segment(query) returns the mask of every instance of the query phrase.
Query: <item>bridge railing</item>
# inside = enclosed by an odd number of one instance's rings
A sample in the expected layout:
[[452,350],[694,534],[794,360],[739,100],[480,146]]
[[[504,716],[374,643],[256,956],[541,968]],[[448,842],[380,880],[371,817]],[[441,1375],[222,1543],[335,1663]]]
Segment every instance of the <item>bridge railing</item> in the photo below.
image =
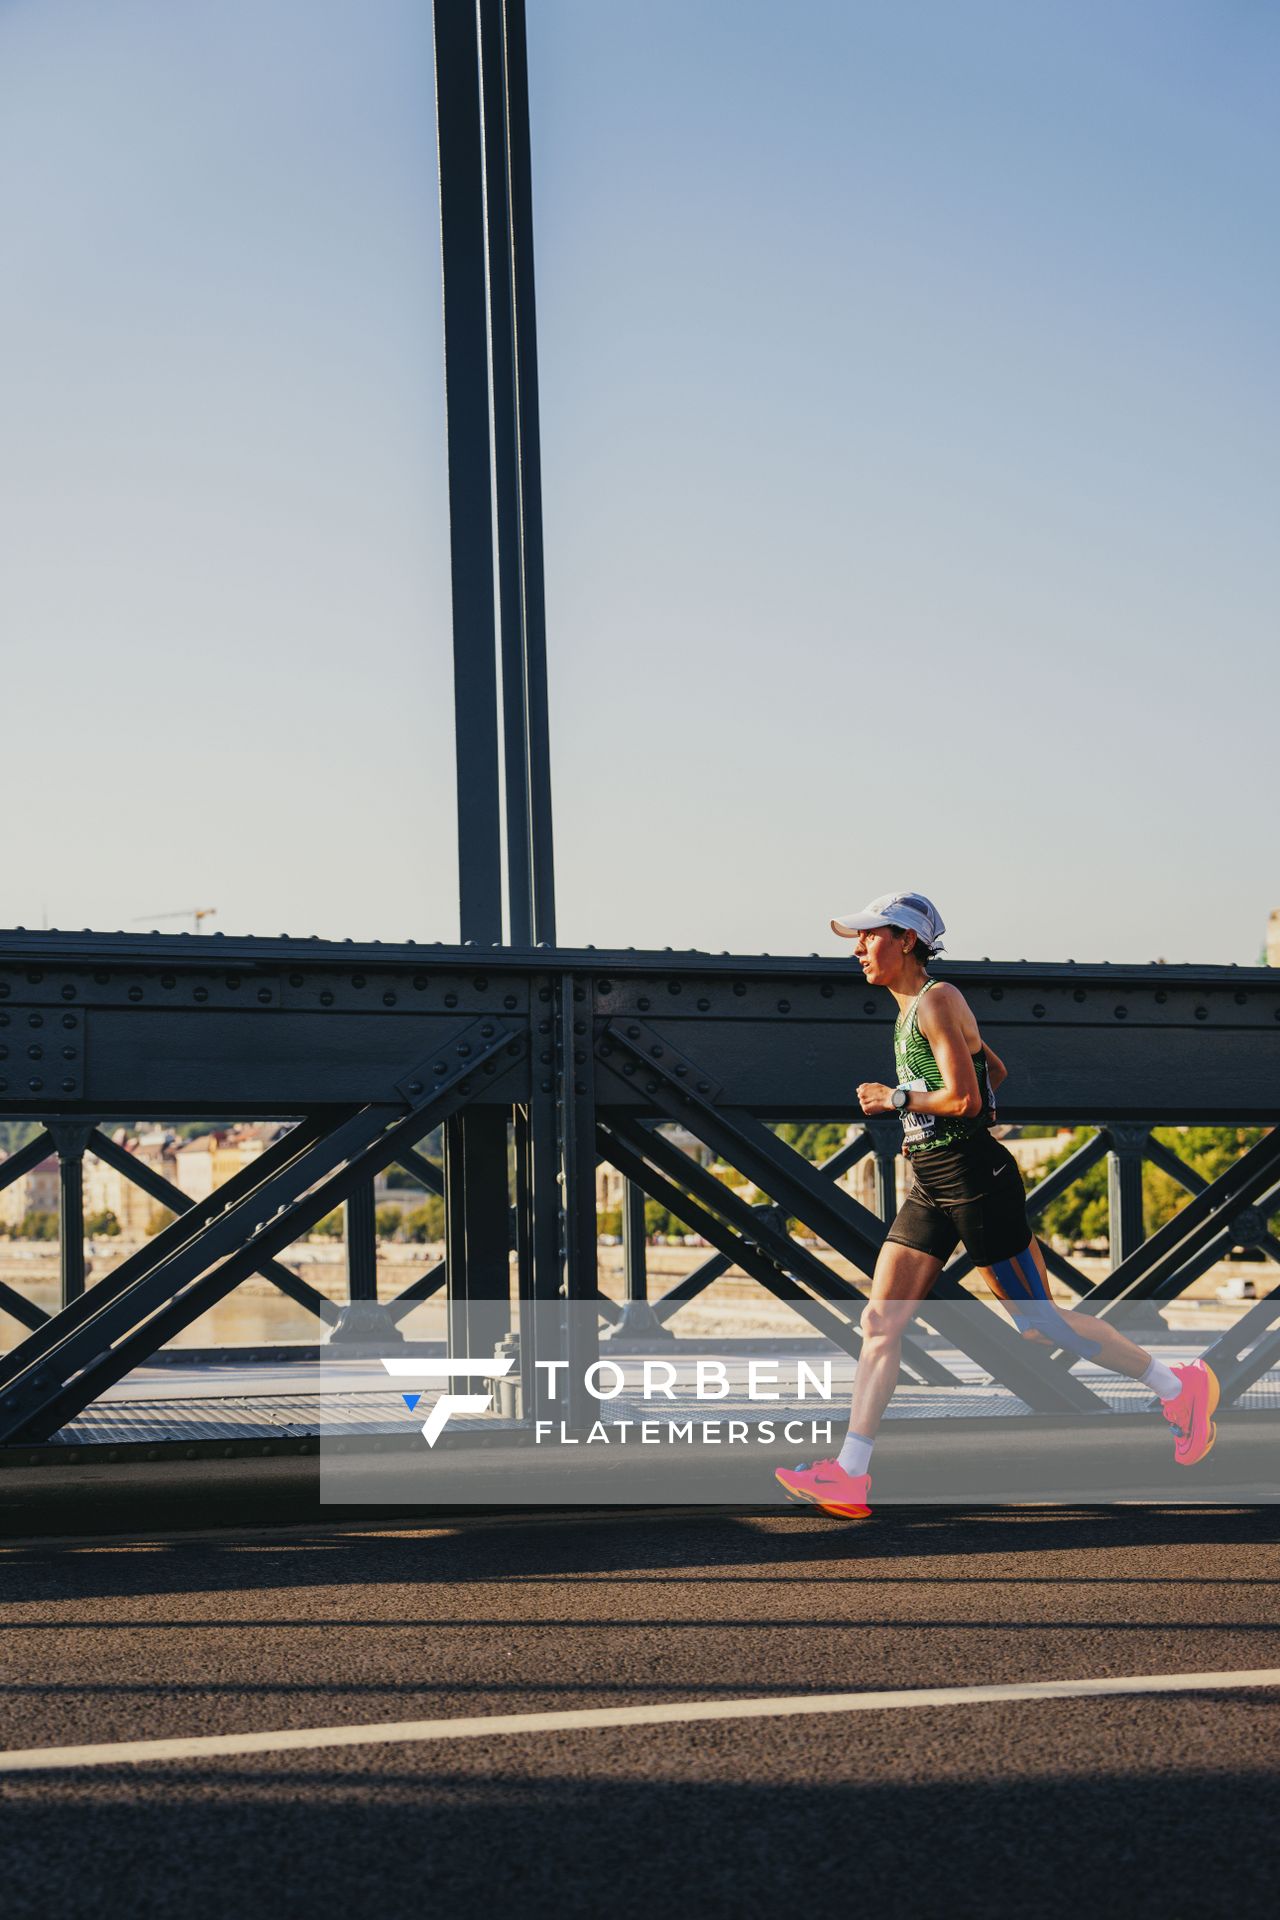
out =
[[[846,962],[728,955],[392,946],[191,936],[16,935],[0,942],[0,1115],[36,1120],[43,1131],[0,1167],[0,1185],[56,1153],[59,1172],[62,1304],[49,1315],[6,1285],[0,1303],[27,1331],[0,1363],[0,1444],[46,1438],[253,1274],[264,1276],[332,1333],[386,1343],[415,1303],[442,1291],[451,1351],[490,1353],[527,1302],[594,1301],[607,1336],[659,1338],[675,1312],[732,1264],[854,1354],[863,1288],[821,1256],[817,1241],[869,1278],[892,1206],[893,1130],[872,1125],[820,1168],[787,1145],[771,1122],[859,1119],[852,1088],[887,1071],[892,1007]],[[1266,969],[1085,966],[982,962],[938,968],[969,995],[985,1035],[1010,1065],[1001,1119],[1094,1126],[1094,1134],[1031,1193],[1033,1216],[1106,1155],[1110,1174],[1113,1270],[1096,1284],[1049,1247],[1050,1268],[1091,1311],[1174,1298],[1235,1245],[1280,1258],[1267,1218],[1280,1204],[1280,1133],[1269,1132],[1210,1184],[1151,1132],[1184,1123],[1273,1127],[1280,1098],[1280,975]],[[273,1119],[290,1123],[257,1159],[198,1201],[113,1141],[103,1121],[172,1117]],[[378,1304],[373,1180],[392,1162],[407,1166],[445,1201],[445,1258],[389,1303]],[[1022,1342],[998,1313],[951,1318],[960,1351],[1039,1412],[1101,1412],[1104,1405],[1062,1360]],[[84,1285],[82,1163],[89,1151],[138,1184],[175,1217],[103,1279]],[[643,1195],[657,1199],[709,1242],[709,1259],[656,1302],[648,1301],[643,1258]],[[626,1177],[627,1298],[621,1310],[600,1295],[594,1174],[602,1157]],[[1254,1304],[1214,1348],[1228,1399],[1280,1358],[1275,1294]],[[287,1250],[337,1206],[346,1208],[348,1302],[338,1306],[285,1263]],[[1141,1217],[1143,1163],[1173,1175],[1191,1194],[1185,1208],[1150,1236]],[[765,1198],[752,1205],[672,1139],[677,1124]],[[945,1269],[927,1315],[939,1328],[966,1294],[963,1259]],[[935,1350],[910,1341],[903,1362],[918,1381],[957,1384]],[[876,1206],[863,1206],[837,1179],[861,1156],[874,1156]],[[537,1341],[521,1341],[525,1408],[538,1414]],[[435,1128],[444,1132],[442,1168],[419,1151]]]

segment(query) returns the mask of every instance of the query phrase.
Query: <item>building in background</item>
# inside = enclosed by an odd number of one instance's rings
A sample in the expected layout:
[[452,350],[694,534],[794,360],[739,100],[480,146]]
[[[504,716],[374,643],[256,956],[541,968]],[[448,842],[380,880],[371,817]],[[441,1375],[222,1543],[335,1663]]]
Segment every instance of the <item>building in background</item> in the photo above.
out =
[[206,1199],[212,1191],[253,1163],[284,1130],[279,1122],[241,1124],[200,1134],[177,1145],[175,1182],[189,1198],[195,1201]]
[[1266,965],[1280,967],[1280,907],[1272,910],[1268,923],[1265,954]]
[[[115,1129],[111,1138],[130,1158],[179,1189],[190,1200],[197,1203],[258,1158],[283,1129],[279,1122],[245,1124],[215,1129],[182,1141],[172,1129],[150,1127],[133,1132],[122,1126]],[[84,1157],[83,1188],[85,1219],[112,1214],[124,1239],[141,1239],[156,1228],[158,1214],[163,1215],[163,1203],[90,1151]],[[0,1231],[14,1231],[29,1214],[58,1211],[59,1177],[57,1155],[51,1155],[0,1193]]]
[[59,1172],[57,1154],[48,1157],[0,1192],[0,1230],[12,1231],[31,1213],[57,1212],[59,1201]]

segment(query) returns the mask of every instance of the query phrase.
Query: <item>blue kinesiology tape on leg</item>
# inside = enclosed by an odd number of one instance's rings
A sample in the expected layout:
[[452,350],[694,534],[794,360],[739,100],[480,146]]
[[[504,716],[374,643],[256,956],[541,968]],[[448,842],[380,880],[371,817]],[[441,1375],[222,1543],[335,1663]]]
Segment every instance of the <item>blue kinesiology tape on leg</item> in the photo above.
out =
[[1051,1301],[1040,1300],[1024,1301],[1012,1300],[1006,1303],[1019,1332],[1041,1335],[1057,1346],[1086,1360],[1093,1360],[1101,1350],[1101,1344],[1075,1329]]
[[1066,1351],[1087,1360],[1093,1360],[1101,1350],[1101,1344],[1073,1328],[1049,1297],[1045,1281],[1029,1244],[1022,1254],[991,1263],[990,1267],[1019,1333],[1039,1335]]

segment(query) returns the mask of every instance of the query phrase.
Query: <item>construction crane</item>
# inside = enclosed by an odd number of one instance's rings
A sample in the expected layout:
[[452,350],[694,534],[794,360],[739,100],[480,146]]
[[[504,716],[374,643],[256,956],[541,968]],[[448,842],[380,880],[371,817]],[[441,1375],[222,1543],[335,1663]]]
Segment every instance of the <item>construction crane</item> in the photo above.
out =
[[218,913],[216,908],[177,910],[137,918],[131,923],[153,925],[158,921],[170,919],[189,919],[192,923],[192,931],[199,934],[202,930],[202,922]]

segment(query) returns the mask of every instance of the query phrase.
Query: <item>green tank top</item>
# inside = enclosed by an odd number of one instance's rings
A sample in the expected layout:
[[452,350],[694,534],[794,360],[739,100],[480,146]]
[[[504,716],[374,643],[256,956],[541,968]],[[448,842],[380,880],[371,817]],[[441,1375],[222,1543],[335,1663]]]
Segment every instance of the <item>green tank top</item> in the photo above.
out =
[[[980,1051],[972,1055],[983,1105],[980,1116],[947,1116],[907,1111],[902,1114],[904,1141],[908,1155],[954,1145],[984,1133],[994,1121],[994,1106],[989,1086],[985,1053]],[[919,1001],[937,982],[929,979],[909,1007],[897,1017],[894,1033],[894,1050],[897,1084],[918,1091],[938,1091],[944,1086],[944,1079],[928,1040],[918,1026]]]

